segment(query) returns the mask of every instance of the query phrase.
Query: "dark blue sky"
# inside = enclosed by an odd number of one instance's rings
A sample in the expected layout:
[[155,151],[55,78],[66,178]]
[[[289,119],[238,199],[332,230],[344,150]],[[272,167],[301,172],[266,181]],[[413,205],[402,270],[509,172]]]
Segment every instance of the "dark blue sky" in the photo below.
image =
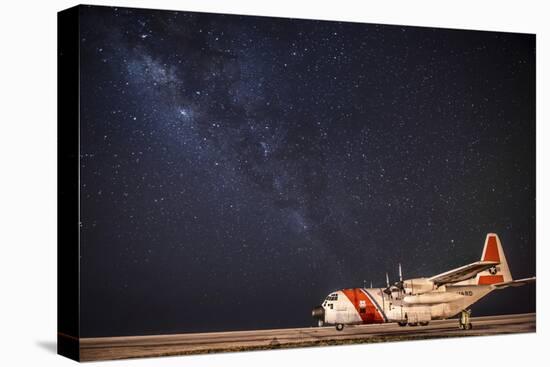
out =
[[[479,259],[486,232],[499,233],[515,279],[535,274],[535,35],[192,13],[84,6],[81,10],[81,336],[121,335],[302,326],[311,325],[310,311],[332,290],[363,285],[363,279],[382,287],[386,270],[395,278],[400,261],[406,276],[430,276]],[[534,286],[496,292],[473,309],[475,314],[534,311]]]

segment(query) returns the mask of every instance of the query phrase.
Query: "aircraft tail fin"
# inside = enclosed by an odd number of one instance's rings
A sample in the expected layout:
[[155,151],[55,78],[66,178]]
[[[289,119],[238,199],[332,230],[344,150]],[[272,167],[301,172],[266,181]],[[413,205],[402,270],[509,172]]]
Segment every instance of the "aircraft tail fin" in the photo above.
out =
[[476,279],[476,284],[481,285],[488,285],[506,282],[510,282],[513,280],[507,262],[500,240],[497,234],[493,233],[488,233],[486,237],[485,243],[481,258],[481,261],[492,261],[499,262],[499,264],[477,274]]

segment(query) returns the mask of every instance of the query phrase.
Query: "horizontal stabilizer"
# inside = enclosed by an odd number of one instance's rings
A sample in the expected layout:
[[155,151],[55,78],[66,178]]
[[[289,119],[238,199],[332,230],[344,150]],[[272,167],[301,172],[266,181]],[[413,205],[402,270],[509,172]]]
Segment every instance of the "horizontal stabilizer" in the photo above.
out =
[[527,278],[505,282],[498,283],[491,286],[494,289],[501,289],[509,287],[515,287],[522,286],[526,284],[531,283],[536,281],[536,277],[530,277],[532,278]]

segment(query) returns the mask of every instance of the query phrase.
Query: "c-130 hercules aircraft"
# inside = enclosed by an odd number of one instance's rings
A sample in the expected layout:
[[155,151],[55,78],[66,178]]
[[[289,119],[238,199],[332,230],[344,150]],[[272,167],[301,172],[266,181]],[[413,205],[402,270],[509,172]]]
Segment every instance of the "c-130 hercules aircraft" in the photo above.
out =
[[312,310],[312,316],[318,320],[319,326],[334,325],[339,332],[346,325],[397,322],[401,326],[426,326],[431,320],[446,319],[459,314],[459,328],[464,329],[471,329],[472,325],[469,320],[470,312],[467,308],[494,290],[519,286],[535,281],[535,277],[513,280],[498,235],[490,232],[486,238],[481,260],[428,278],[402,279],[401,265],[399,264],[399,281],[390,287],[388,276],[386,273],[387,288],[355,288],[338,290],[329,294],[321,305]]

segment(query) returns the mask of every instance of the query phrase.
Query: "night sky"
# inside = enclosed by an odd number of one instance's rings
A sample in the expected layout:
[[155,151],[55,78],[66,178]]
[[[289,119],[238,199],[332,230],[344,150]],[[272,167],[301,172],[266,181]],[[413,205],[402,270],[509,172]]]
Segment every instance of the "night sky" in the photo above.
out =
[[[309,312],[330,292],[339,288],[385,284],[385,271],[395,282],[400,261],[406,277],[430,276],[480,259],[485,233],[499,233],[514,278],[535,275],[535,35],[318,21],[100,7],[82,7],[80,28],[81,84],[80,176],[81,220],[81,336],[123,335],[309,326],[314,324]],[[474,315],[534,311],[535,285],[495,292],[473,308]]]

